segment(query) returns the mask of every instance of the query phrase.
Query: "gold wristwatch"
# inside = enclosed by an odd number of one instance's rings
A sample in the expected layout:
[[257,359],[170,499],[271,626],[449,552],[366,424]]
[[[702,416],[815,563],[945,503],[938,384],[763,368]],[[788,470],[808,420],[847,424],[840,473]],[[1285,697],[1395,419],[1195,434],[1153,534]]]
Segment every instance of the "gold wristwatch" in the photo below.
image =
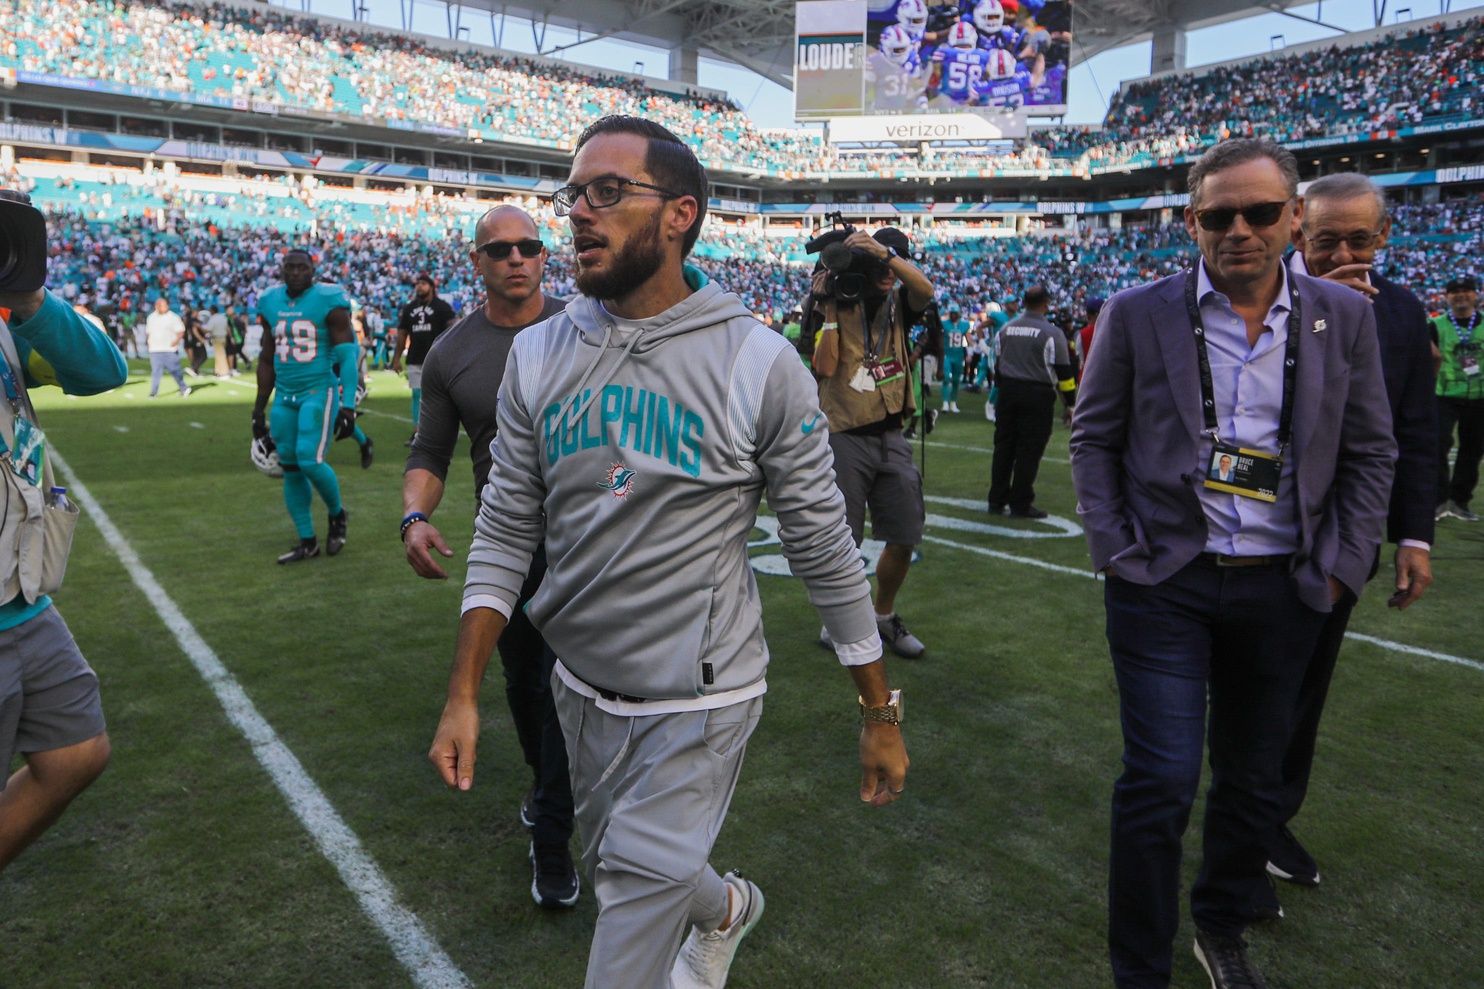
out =
[[880,706],[867,706],[863,699],[858,697],[862,723],[875,722],[900,726],[903,719],[903,703],[901,689],[890,691],[887,704]]

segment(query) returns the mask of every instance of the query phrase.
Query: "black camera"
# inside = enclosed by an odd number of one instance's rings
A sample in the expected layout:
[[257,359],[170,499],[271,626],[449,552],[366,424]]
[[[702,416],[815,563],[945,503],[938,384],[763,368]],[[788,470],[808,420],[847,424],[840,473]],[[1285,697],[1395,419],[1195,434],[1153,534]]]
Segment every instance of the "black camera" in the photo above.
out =
[[30,197],[19,191],[0,189],[0,293],[23,293],[37,291],[45,286],[47,271],[47,227],[43,214],[31,204]]
[[819,254],[816,271],[822,268],[831,272],[829,292],[840,301],[851,303],[860,301],[868,280],[874,281],[881,273],[882,263],[869,253],[846,246],[844,242],[856,229],[845,221],[841,211],[825,214],[831,225],[829,229],[806,242],[805,249],[808,254]]

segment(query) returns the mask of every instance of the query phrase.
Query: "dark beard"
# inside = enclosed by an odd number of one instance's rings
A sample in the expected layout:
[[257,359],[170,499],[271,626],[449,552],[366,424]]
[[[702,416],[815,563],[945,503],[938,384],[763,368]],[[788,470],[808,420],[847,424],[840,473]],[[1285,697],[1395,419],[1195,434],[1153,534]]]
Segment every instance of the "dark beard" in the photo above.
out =
[[664,263],[664,257],[659,232],[663,211],[656,211],[649,224],[625,244],[622,253],[615,252],[612,268],[605,273],[579,271],[576,277],[577,288],[585,296],[599,300],[611,300],[627,294],[650,279]]

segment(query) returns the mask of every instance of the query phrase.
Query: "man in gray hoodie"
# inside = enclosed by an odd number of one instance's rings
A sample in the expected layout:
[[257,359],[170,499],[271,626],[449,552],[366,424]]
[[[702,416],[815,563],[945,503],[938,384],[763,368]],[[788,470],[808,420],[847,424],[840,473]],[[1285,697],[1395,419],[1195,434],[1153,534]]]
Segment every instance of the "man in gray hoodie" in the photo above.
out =
[[450,788],[471,788],[479,726],[477,687],[518,595],[535,547],[545,538],[550,570],[527,610],[559,658],[551,684],[567,747],[583,855],[600,908],[587,970],[587,987],[723,987],[737,945],[763,914],[762,891],[733,872],[721,877],[707,862],[736,783],[746,743],[760,716],[769,654],[746,545],[763,494],[777,515],[785,554],[804,583],[861,695],[861,800],[880,806],[901,795],[908,763],[900,731],[900,695],[888,687],[868,584],[844,514],[815,387],[787,341],[753,318],[740,301],[683,264],[704,220],[708,179],[688,147],[664,127],[633,117],[604,117],[581,135],[567,185],[552,197],[558,215],[570,217],[581,294],[562,313],[516,337],[501,389],[491,477],[481,497],[448,698],[429,756]]

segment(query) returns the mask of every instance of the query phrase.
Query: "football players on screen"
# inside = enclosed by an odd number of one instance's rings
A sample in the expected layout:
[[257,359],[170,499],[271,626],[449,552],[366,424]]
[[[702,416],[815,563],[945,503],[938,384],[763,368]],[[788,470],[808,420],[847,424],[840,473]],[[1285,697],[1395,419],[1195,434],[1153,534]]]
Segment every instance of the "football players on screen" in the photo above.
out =
[[[313,495],[316,491],[329,509],[329,523],[326,550],[330,556],[338,553],[346,541],[347,520],[337,477],[325,459],[333,439],[351,436],[355,428],[354,408],[341,406],[340,395],[355,396],[357,385],[358,352],[350,317],[350,300],[342,287],[315,281],[315,261],[306,251],[296,250],[286,253],[281,266],[282,284],[270,288],[258,299],[257,310],[263,329],[264,358],[258,364],[258,389],[251,418],[255,439],[271,434],[283,473],[284,500],[300,541],[277,559],[283,565],[319,556],[320,549],[311,514]],[[271,392],[275,398],[268,421],[263,416]]]

